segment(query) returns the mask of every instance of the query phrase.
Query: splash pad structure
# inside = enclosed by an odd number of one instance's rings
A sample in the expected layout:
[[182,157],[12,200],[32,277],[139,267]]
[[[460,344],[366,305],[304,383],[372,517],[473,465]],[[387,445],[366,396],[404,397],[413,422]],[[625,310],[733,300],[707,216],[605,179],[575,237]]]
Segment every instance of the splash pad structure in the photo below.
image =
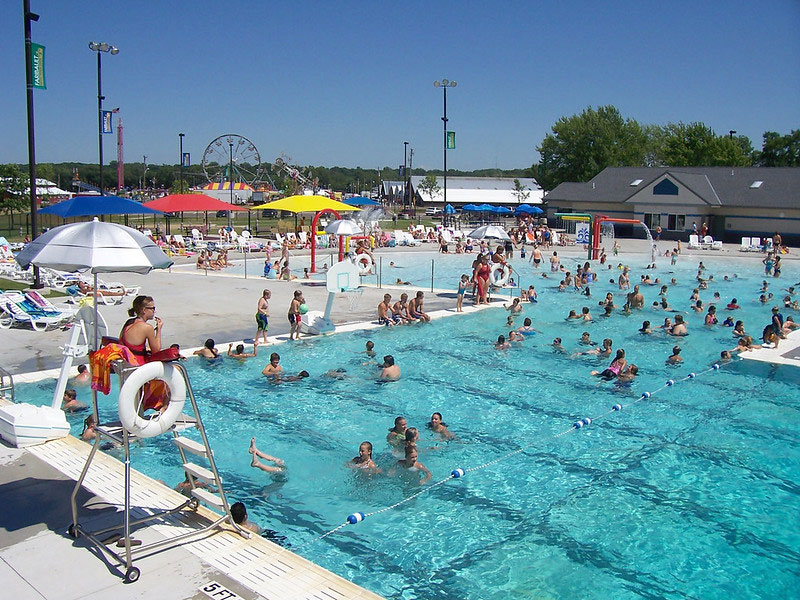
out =
[[301,332],[308,334],[316,335],[335,332],[335,327],[330,318],[334,300],[337,293],[353,293],[359,289],[360,281],[359,269],[356,265],[348,260],[344,260],[335,264],[328,270],[326,278],[326,288],[328,292],[328,296],[325,311],[309,311],[302,316]]

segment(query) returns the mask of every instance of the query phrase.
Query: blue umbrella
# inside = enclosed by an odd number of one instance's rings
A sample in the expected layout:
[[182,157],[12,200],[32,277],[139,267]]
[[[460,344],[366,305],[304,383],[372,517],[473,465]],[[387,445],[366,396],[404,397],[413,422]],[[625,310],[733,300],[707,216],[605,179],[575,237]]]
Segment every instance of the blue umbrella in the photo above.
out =
[[508,208],[503,206],[499,206],[494,209],[494,213],[495,212],[499,214],[510,214],[512,211]]
[[542,214],[544,211],[540,208],[536,206],[525,204],[516,207],[515,212],[519,213],[538,214]]
[[473,212],[478,212],[484,209],[481,208],[473,204],[467,204],[462,207],[463,212],[464,211]]
[[447,214],[455,214],[456,212],[455,208],[450,204],[447,204],[444,209],[444,213]]
[[39,210],[39,214],[53,214],[65,218],[100,215],[123,214],[164,214],[160,211],[148,208],[137,202],[117,196],[78,196],[72,198],[44,208]]
[[369,198],[361,196],[357,197],[352,197],[344,200],[343,202],[348,205],[353,206],[375,206],[380,204]]
[[494,206],[487,204],[481,204],[483,205],[478,205],[478,209],[482,211],[495,212],[496,212],[496,210]]

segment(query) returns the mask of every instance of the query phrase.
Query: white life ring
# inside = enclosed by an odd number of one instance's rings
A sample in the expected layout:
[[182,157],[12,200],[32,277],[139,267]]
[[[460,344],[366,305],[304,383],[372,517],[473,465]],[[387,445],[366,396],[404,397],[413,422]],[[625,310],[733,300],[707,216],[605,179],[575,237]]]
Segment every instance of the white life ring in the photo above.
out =
[[374,264],[372,259],[370,255],[365,253],[356,255],[353,259],[353,263],[359,268],[359,275],[367,275],[372,273]]
[[[489,284],[494,287],[503,287],[508,283],[511,273],[511,269],[509,265],[505,265],[502,263],[494,263],[490,269]],[[502,276],[498,278],[495,276],[498,271],[502,271]]]
[[[118,410],[121,423],[126,430],[141,438],[153,437],[169,431],[182,412],[186,397],[186,384],[180,371],[171,364],[155,361],[136,368],[126,379],[120,390],[118,400]],[[169,388],[170,398],[167,408],[163,413],[150,417],[144,417],[139,414],[140,396],[140,388],[148,382],[154,380],[163,380]]]

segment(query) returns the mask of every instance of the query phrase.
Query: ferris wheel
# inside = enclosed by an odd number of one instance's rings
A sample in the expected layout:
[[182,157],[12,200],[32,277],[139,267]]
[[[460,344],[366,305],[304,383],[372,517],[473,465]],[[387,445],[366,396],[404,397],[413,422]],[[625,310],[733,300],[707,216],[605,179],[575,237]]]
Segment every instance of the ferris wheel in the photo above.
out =
[[244,183],[253,186],[260,181],[265,170],[261,162],[261,158],[257,148],[251,141],[243,136],[235,134],[225,134],[214,139],[205,149],[202,160],[202,167],[205,175],[210,183],[221,183],[225,182]]

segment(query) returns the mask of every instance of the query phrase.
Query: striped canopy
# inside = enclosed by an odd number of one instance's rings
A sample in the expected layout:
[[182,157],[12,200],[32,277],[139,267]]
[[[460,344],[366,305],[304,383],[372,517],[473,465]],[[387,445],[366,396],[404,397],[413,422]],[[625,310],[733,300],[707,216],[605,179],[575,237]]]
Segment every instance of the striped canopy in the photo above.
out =
[[[209,183],[201,189],[208,190],[230,190],[231,182],[223,182],[221,183]],[[252,190],[252,187],[245,183],[233,183],[233,190]]]

